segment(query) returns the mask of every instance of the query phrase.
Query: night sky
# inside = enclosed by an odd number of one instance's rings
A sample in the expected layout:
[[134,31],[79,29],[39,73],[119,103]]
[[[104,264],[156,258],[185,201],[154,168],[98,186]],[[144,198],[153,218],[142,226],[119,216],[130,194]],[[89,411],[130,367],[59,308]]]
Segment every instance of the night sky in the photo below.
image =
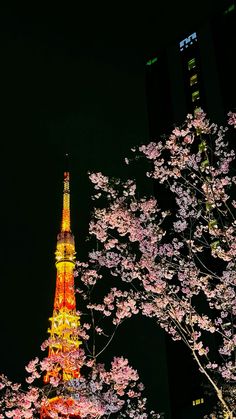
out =
[[[87,171],[101,171],[112,176],[132,176],[132,169],[124,166],[123,161],[131,146],[148,141],[148,131],[145,92],[145,64],[148,59],[157,55],[159,49],[176,39],[180,39],[196,28],[212,11],[214,1],[180,2],[148,2],[134,8],[110,3],[110,8],[90,5],[78,8],[64,4],[61,8],[57,5],[32,9],[22,6],[1,8],[0,23],[1,87],[0,91],[1,113],[0,133],[1,137],[1,264],[0,283],[1,347],[0,370],[16,381],[22,378],[25,364],[39,353],[40,344],[47,336],[48,318],[52,313],[55,284],[54,253],[57,233],[60,225],[64,163],[64,152],[70,153],[72,211],[72,224],[76,242],[78,258],[86,258],[87,246],[85,242],[92,203],[90,198],[91,187],[87,177]],[[158,373],[163,367],[163,359],[158,358],[158,348],[162,344],[160,338],[155,336],[156,326],[149,321],[142,321],[139,328],[136,320],[135,327],[128,325],[126,330],[121,331],[122,345],[116,337],[118,354],[112,346],[113,354],[130,356],[130,362],[138,368],[148,390],[154,408],[159,409],[162,385],[157,379]],[[137,334],[129,339],[131,329]]]

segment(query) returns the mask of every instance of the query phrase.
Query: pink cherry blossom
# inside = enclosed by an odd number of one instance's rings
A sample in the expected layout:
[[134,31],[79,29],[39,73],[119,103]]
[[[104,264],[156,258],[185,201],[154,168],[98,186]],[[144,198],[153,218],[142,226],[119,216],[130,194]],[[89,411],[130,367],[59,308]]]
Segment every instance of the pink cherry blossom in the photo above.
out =
[[[99,243],[98,250],[90,252],[90,265],[109,269],[110,274],[126,283],[126,292],[113,287],[103,301],[91,306],[96,311],[112,317],[115,325],[140,312],[145,316],[155,318],[156,322],[175,340],[183,340],[190,350],[198,366],[213,387],[228,418],[232,418],[235,405],[229,405],[218,385],[220,379],[225,385],[236,380],[234,359],[236,338],[235,333],[236,295],[235,291],[236,219],[234,192],[236,181],[231,168],[235,158],[235,152],[229,149],[227,139],[230,134],[228,128],[220,127],[210,121],[202,110],[198,110],[194,115],[189,115],[182,126],[174,128],[170,135],[139,147],[140,155],[149,162],[149,170],[145,175],[155,183],[156,197],[148,196],[142,197],[134,184],[130,195],[126,182],[119,181],[115,184],[111,182],[112,192],[109,191],[109,179],[106,178],[106,185],[99,187],[97,181],[90,177],[103,199],[95,210],[90,225],[90,234],[95,236]],[[220,361],[216,360],[208,344],[207,334],[215,335],[218,345]],[[236,113],[229,112],[228,124],[236,127]],[[159,194],[165,193],[165,210],[161,209]],[[205,311],[201,306],[203,299]],[[107,197],[107,206],[103,203]]]

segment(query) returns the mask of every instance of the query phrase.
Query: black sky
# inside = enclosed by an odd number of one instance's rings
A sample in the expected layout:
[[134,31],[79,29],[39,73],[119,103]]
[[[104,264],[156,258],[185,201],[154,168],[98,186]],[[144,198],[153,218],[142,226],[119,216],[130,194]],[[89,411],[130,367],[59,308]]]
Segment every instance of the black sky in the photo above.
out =
[[[49,316],[51,316],[55,283],[54,252],[60,221],[62,182],[64,167],[64,153],[69,151],[71,158],[73,231],[76,237],[77,251],[80,258],[86,257],[85,242],[91,202],[89,196],[91,191],[86,172],[94,170],[117,176],[130,175],[129,168],[124,169],[123,160],[132,145],[148,141],[148,132],[145,95],[145,63],[150,57],[155,56],[160,48],[194,30],[213,10],[214,1],[172,2],[146,2],[134,7],[111,2],[108,8],[103,4],[76,6],[64,3],[63,7],[55,5],[25,7],[21,4],[15,7],[9,5],[1,8],[0,21],[1,89],[0,93],[1,111],[0,133],[1,137],[1,222],[2,226],[0,287],[1,345],[0,370],[16,379],[23,374],[23,366],[37,353],[41,342],[45,339]],[[150,377],[153,400],[158,399],[154,385],[159,366],[155,364],[157,347],[162,343],[149,337],[156,332],[150,325],[149,335],[142,329],[142,348],[137,350],[141,360],[144,346],[149,354],[145,378]]]

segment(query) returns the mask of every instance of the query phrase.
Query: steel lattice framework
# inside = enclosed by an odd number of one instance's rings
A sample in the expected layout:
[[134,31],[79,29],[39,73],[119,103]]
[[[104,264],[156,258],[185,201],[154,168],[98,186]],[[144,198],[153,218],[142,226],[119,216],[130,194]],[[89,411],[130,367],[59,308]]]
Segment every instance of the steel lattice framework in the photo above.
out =
[[[56,288],[54,301],[53,314],[50,319],[50,327],[48,331],[50,335],[50,340],[48,357],[53,359],[60,355],[65,355],[71,351],[79,349],[80,342],[77,332],[80,324],[80,320],[79,316],[76,312],[76,304],[74,284],[75,250],[75,246],[74,237],[71,231],[70,220],[70,179],[69,172],[64,172],[64,179],[63,203],[61,229],[57,237],[56,253],[55,251],[57,276],[56,277]],[[44,383],[49,383],[51,377],[55,377],[62,382],[79,377],[79,370],[74,367],[69,362],[62,367],[55,362],[51,371],[48,371],[44,378]],[[41,414],[41,418],[51,418],[50,412],[52,413],[55,406],[59,398],[50,399],[42,407]],[[66,399],[65,404],[73,404],[73,399]],[[71,416],[78,418],[80,414]],[[60,398],[60,402],[64,399]]]

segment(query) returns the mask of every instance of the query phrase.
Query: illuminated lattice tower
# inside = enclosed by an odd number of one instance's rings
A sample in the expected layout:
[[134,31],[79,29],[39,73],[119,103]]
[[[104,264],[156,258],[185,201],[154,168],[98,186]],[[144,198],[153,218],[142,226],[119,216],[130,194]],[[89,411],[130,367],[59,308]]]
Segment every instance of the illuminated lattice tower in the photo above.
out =
[[[50,327],[48,331],[50,335],[50,340],[48,357],[53,360],[59,355],[65,355],[71,351],[77,350],[81,343],[76,332],[80,324],[79,316],[76,313],[76,304],[74,284],[75,250],[74,236],[71,231],[70,224],[70,187],[69,172],[64,172],[64,179],[63,204],[61,229],[57,237],[56,253],[55,253],[57,274],[56,279],[56,288],[54,301],[53,314],[50,319]],[[46,384],[50,382],[50,379],[54,377],[63,382],[79,377],[79,370],[74,368],[69,362],[62,367],[55,362],[51,371],[48,371],[44,378]],[[51,418],[50,412],[53,412],[56,402],[57,404],[59,397],[51,399],[42,407],[41,418]],[[73,403],[73,400],[66,399],[64,404]],[[79,415],[74,415],[70,417],[79,417]]]

